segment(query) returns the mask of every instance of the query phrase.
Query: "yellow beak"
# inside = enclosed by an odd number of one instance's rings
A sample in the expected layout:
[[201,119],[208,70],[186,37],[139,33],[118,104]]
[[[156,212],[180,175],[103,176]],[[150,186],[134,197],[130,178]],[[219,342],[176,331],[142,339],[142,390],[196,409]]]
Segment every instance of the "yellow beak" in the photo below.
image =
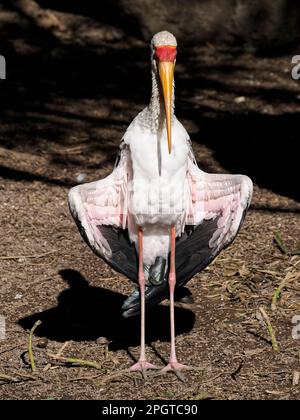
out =
[[163,91],[166,120],[167,133],[169,154],[171,154],[172,145],[171,134],[171,126],[172,104],[173,85],[174,71],[174,63],[166,61],[160,61],[158,64],[159,74]]

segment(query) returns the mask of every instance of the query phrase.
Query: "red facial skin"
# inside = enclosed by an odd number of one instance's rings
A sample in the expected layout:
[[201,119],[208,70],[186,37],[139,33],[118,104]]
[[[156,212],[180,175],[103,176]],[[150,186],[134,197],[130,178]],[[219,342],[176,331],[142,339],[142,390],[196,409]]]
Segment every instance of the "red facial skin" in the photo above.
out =
[[177,54],[177,50],[176,47],[172,46],[160,46],[155,48],[155,55],[157,60],[165,62],[174,62]]

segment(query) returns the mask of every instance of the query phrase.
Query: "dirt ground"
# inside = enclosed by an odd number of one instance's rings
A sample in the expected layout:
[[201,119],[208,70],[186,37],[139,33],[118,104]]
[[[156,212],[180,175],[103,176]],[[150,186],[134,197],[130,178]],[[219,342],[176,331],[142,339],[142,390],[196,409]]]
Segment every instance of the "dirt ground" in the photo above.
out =
[[[254,55],[252,51],[223,49],[210,46],[179,51],[176,73],[176,114],[190,132],[198,163],[203,170],[247,174],[254,180],[255,190],[252,205],[242,229],[234,244],[188,284],[194,298],[194,304],[176,304],[176,320],[178,359],[200,369],[186,373],[186,382],[182,383],[172,375],[150,377],[145,382],[136,374],[117,374],[134,363],[139,351],[139,320],[121,318],[121,304],[134,287],[127,279],[113,271],[95,256],[82,241],[67,208],[66,197],[69,188],[77,183],[78,175],[89,181],[104,177],[112,168],[122,134],[131,120],[147,103],[150,86],[148,47],[138,42],[126,41],[89,51],[47,46],[33,38],[25,40],[17,37],[6,44],[8,79],[0,83],[2,107],[0,111],[0,271],[0,314],[6,318],[6,339],[0,341],[0,399],[298,399],[300,395],[299,380],[300,362],[299,341],[292,338],[292,318],[300,313],[300,257],[283,254],[274,242],[274,233],[278,231],[292,250],[300,248],[298,124],[300,109],[300,83],[290,80],[291,56],[297,53],[265,57]],[[169,309],[166,301],[147,315],[147,352],[152,362],[163,366],[169,353]],[[37,373],[32,375],[28,355],[29,331],[38,319],[43,323],[35,331],[33,345]],[[280,351],[274,352],[269,333],[259,307],[264,308],[275,331]],[[96,367],[68,363],[62,358],[78,358],[98,363]],[[271,308],[272,297],[280,284],[283,290],[276,305]],[[60,360],[53,358],[60,351]]]

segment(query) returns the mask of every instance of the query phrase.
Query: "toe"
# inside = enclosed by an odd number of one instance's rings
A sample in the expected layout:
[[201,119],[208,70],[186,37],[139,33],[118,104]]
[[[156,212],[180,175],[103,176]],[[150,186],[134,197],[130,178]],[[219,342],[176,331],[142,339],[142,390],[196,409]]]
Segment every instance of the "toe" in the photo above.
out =
[[172,371],[177,377],[177,378],[183,382],[185,381],[185,378],[182,372],[182,370],[189,370],[193,369],[189,366],[176,362],[171,362],[161,370],[162,375],[163,374],[167,372]]

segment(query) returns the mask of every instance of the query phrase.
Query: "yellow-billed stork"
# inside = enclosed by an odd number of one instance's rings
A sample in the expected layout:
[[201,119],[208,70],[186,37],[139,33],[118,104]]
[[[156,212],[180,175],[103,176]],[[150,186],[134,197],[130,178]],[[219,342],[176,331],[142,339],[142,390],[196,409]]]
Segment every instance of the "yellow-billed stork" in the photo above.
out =
[[151,42],[152,93],[149,105],[135,117],[123,136],[117,161],[113,172],[104,179],[74,187],[69,192],[69,204],[71,212],[85,240],[93,250],[111,266],[139,284],[139,288],[123,303],[124,317],[141,314],[141,340],[140,359],[130,370],[140,370],[144,376],[147,369],[156,368],[146,359],[145,344],[145,302],[148,307],[170,296],[171,351],[168,365],[163,368],[163,372],[172,370],[180,377],[180,370],[187,367],[177,362],[175,347],[174,289],[184,285],[198,272],[208,265],[219,253],[231,243],[237,234],[250,203],[253,189],[251,180],[243,175],[209,174],[199,169],[196,163],[188,134],[174,114],[174,68],[176,60],[177,44],[175,37],[167,31],[156,33]]

